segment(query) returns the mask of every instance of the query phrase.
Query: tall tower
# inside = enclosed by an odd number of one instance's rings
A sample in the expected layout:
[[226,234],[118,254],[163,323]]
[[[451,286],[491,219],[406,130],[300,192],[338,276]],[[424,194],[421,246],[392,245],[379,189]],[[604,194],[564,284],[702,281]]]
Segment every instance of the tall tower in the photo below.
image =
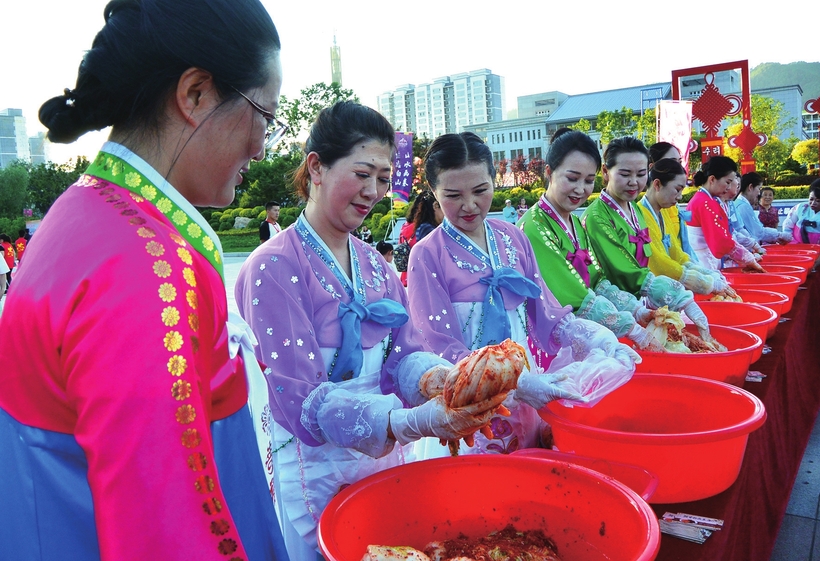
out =
[[336,43],[336,38],[334,33],[333,45],[331,48],[331,64],[332,82],[342,86],[342,77],[341,58],[340,47]]

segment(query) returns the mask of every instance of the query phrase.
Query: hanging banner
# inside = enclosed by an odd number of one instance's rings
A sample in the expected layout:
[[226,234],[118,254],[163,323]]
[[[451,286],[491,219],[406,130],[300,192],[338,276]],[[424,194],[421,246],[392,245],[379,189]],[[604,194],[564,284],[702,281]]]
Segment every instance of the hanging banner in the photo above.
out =
[[408,201],[413,179],[414,168],[413,167],[413,137],[412,133],[395,132],[396,153],[393,162],[392,187],[392,197],[400,201],[404,202]]
[[675,146],[681,154],[681,162],[685,170],[688,170],[693,114],[693,101],[686,101],[660,100],[658,104],[657,119],[657,142],[665,141]]

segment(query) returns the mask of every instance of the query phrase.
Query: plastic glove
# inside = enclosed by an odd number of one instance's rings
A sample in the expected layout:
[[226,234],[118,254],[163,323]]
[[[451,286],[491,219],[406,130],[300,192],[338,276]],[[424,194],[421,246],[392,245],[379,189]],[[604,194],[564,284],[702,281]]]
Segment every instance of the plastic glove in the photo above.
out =
[[553,336],[554,340],[562,347],[571,347],[573,359],[581,362],[594,349],[600,349],[608,357],[613,357],[633,364],[640,362],[640,356],[626,345],[621,344],[613,333],[608,329],[602,326],[584,319],[575,319],[563,320],[556,326]]
[[756,262],[755,256],[745,248],[736,242],[733,250],[727,256],[743,267],[749,266]]
[[573,361],[571,351],[567,348],[562,348],[552,361],[546,373],[567,375],[567,379],[559,383],[563,389],[568,389],[584,397],[582,401],[561,399],[560,404],[569,407],[592,407],[608,394],[625,383],[631,378],[635,368],[634,363],[629,361],[625,364],[619,358],[608,357],[599,349],[592,350],[585,361],[579,362]]
[[482,427],[488,424],[494,415],[496,409],[506,397],[506,392],[481,402],[454,409],[446,407],[442,394],[417,407],[406,409],[393,409],[390,414],[389,426],[395,439],[402,445],[418,440],[423,437],[436,437],[442,440],[456,441],[464,437],[470,446],[471,436]]
[[618,337],[626,335],[635,324],[636,320],[628,311],[619,311],[614,304],[604,297],[598,295],[590,289],[587,296],[582,303],[575,315],[579,318],[589,320],[608,328]]
[[629,339],[636,343],[639,349],[643,349],[652,352],[666,352],[666,350],[656,337],[643,327],[637,324],[636,324],[627,335]]
[[762,255],[766,255],[767,251],[759,244],[755,244],[754,248],[754,252],[762,256]]
[[684,311],[686,315],[695,325],[697,327],[701,337],[702,338],[707,341],[711,341],[711,337],[709,331],[708,321],[705,315],[697,304],[693,301],[686,306],[683,311]]
[[646,297],[652,307],[659,308],[666,306],[673,311],[679,311],[694,300],[693,293],[685,288],[681,283],[665,276],[656,276],[651,273],[649,273],[641,289],[641,294]]
[[546,374],[532,374],[524,372],[520,375],[514,395],[515,399],[525,403],[537,410],[543,409],[549,402],[558,399],[564,399],[583,402],[584,398],[577,393],[561,387],[561,382],[567,380],[567,375],[562,373]]
[[426,371],[422,376],[419,382],[419,390],[422,395],[430,399],[442,393],[443,391],[445,379],[450,371],[449,367],[439,364]]
[[597,284],[595,288],[596,295],[603,296],[612,303],[620,311],[626,311],[634,315],[636,311],[641,305],[637,298],[632,294],[621,290],[609,281],[605,279]]
[[723,293],[729,290],[730,286],[728,282],[725,278],[721,276],[720,278],[715,278],[712,293]]
[[787,244],[791,242],[793,238],[792,232],[783,231],[778,233],[777,238],[777,243],[783,245]]
[[636,322],[640,325],[644,327],[651,321],[654,319],[654,311],[649,309],[642,305],[635,310],[634,315]]
[[709,274],[703,274],[694,267],[690,267],[683,269],[680,281],[687,289],[695,293],[704,295],[709,294],[715,291],[715,277]]

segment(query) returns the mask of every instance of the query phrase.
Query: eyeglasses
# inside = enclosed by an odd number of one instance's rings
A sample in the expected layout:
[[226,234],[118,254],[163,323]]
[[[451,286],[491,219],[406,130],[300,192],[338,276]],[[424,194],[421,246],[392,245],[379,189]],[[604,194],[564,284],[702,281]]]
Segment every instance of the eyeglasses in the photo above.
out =
[[274,114],[264,109],[242,92],[234,87],[229,86],[241,96],[258,112],[264,117],[267,122],[265,137],[265,148],[268,150],[272,149],[283,137],[288,132],[288,126],[277,119]]

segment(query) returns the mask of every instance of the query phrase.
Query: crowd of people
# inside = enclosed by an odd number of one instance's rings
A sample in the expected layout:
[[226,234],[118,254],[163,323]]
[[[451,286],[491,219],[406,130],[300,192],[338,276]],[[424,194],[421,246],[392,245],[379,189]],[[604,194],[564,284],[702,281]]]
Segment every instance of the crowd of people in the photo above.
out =
[[[427,189],[415,199],[399,243],[407,245],[406,272],[400,275],[393,262],[399,248],[373,239],[362,223],[390,187],[395,131],[381,113],[355,102],[339,102],[321,111],[311,128],[293,185],[307,206],[291,227],[278,225],[279,203],[269,202],[260,230],[261,245],[244,261],[232,295],[225,294],[220,240],[194,206],[227,207],[250,161],[263,159],[284,131],[275,117],[282,78],[279,35],[259,0],[114,0],[105,7],[105,23],[80,65],[76,86],[42,105],[40,116],[54,142],[71,142],[86,132],[111,125],[111,135],[85,174],[56,201],[31,244],[16,249],[2,236],[6,268],[20,264],[0,322],[0,450],[0,535],[8,558],[119,559],[173,558],[279,560],[318,559],[316,530],[323,509],[339,490],[381,469],[448,454],[439,441],[459,442],[463,454],[508,453],[526,447],[549,446],[549,432],[537,412],[553,399],[585,402],[568,378],[590,372],[628,379],[640,358],[635,348],[663,352],[663,346],[645,327],[660,306],[684,313],[707,339],[710,327],[693,296],[730,290],[719,268],[730,262],[757,271],[764,242],[819,241],[820,181],[812,184],[809,202],[793,209],[783,230],[754,222],[760,175],[743,175],[729,158],[713,157],[694,178],[700,189],[683,213],[676,208],[687,176],[672,145],[647,146],[632,137],[614,139],[600,155],[595,142],[582,132],[562,129],[552,137],[545,168],[547,189],[536,205],[506,203],[504,220],[488,218],[496,177],[490,148],[474,133],[446,134],[434,139],[424,159]],[[509,339],[523,346],[529,361],[513,391],[463,407],[449,408],[440,394],[452,366],[474,351]],[[606,189],[578,217],[601,171]],[[241,316],[228,312],[228,298],[235,298]]]

